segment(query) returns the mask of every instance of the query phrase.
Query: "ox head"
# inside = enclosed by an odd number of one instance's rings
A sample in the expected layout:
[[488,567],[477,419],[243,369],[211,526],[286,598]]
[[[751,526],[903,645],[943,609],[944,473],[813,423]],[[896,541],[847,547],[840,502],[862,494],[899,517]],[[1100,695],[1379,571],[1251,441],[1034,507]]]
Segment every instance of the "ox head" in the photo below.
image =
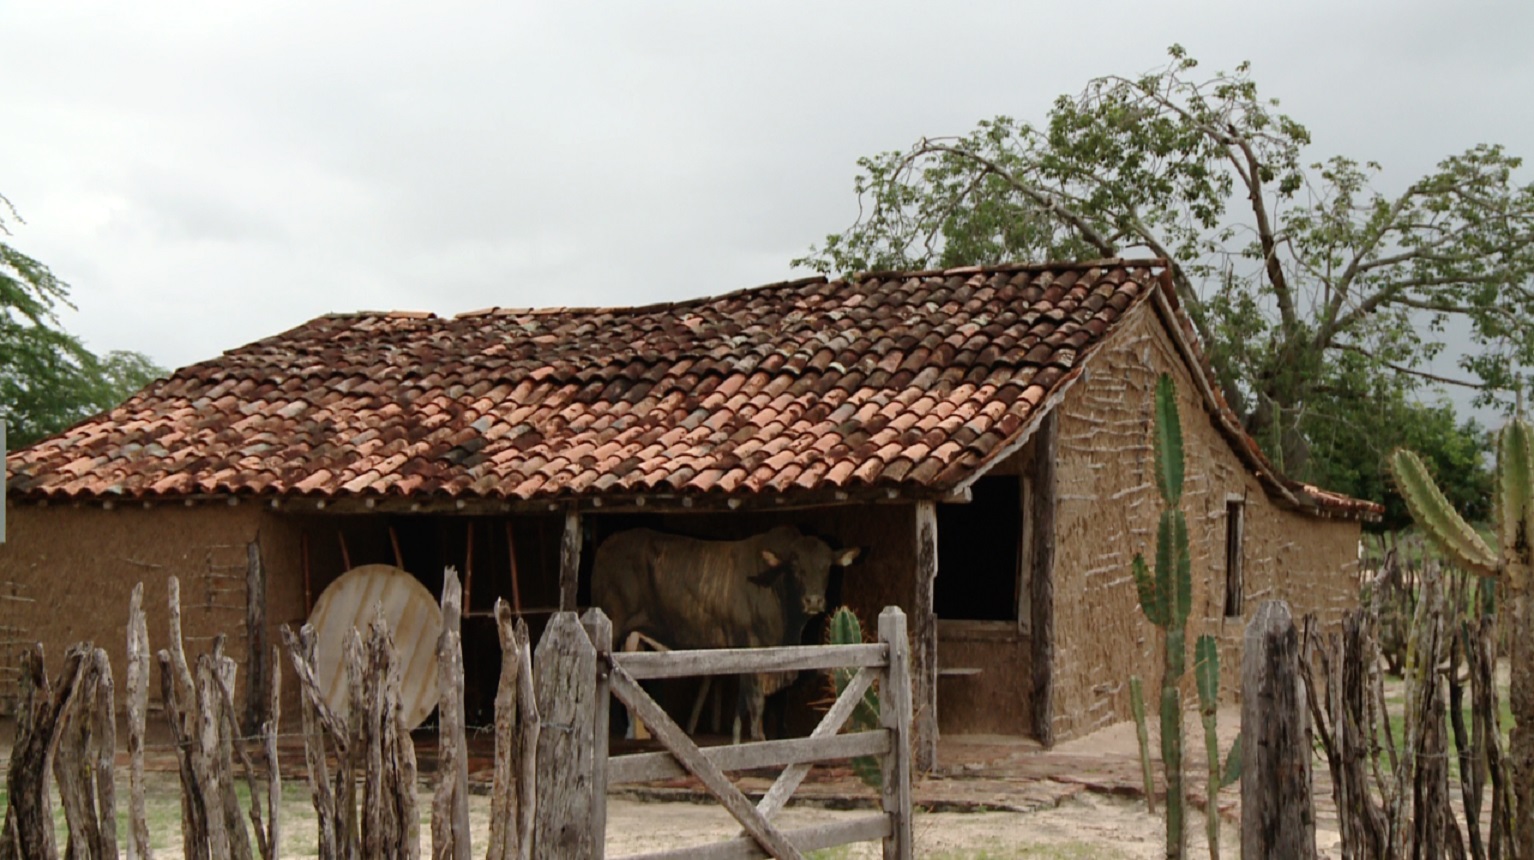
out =
[[819,539],[802,535],[795,531],[789,539],[773,542],[760,548],[760,556],[767,568],[751,581],[770,588],[787,577],[789,593],[799,596],[800,608],[807,618],[826,612],[826,593],[832,566],[847,567],[860,555],[861,550],[857,547],[835,550]]

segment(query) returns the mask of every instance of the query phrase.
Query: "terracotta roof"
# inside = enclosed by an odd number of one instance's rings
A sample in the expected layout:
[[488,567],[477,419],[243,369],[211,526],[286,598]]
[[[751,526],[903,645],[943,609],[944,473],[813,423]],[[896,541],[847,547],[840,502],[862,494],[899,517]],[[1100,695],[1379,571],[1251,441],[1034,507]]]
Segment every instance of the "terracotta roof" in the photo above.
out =
[[9,457],[9,490],[18,498],[161,498],[214,494],[331,497],[424,496],[553,501],[597,495],[802,493],[894,489],[930,494],[952,490],[1011,448],[1124,312],[1158,291],[1165,268],[1159,261],[1104,262],[868,275],[851,282],[808,279],[688,302],[629,309],[491,309],[450,318],[399,312],[329,315],[177,372],[116,408]]

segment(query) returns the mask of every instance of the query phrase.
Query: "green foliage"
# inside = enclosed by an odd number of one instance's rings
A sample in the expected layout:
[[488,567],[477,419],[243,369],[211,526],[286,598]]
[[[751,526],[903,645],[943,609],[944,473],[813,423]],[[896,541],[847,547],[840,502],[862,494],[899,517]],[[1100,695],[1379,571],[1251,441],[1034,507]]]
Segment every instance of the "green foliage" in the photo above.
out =
[[1450,402],[1423,403],[1404,393],[1359,391],[1356,397],[1337,404],[1325,422],[1318,422],[1309,437],[1313,459],[1312,481],[1331,490],[1384,503],[1385,511],[1379,522],[1363,524],[1366,529],[1382,533],[1398,532],[1413,523],[1408,509],[1389,479],[1384,460],[1394,448],[1403,447],[1417,452],[1438,480],[1450,503],[1473,523],[1490,519],[1493,489],[1490,465],[1495,435],[1473,419],[1459,421]]
[[[864,640],[861,623],[851,608],[842,605],[831,615],[827,631],[827,643],[834,645],[862,644]],[[854,730],[863,731],[878,728],[880,724],[880,706],[877,692],[871,687],[865,693],[849,720],[849,724]],[[865,784],[878,789],[882,784],[882,772],[879,761],[874,757],[866,756],[854,759],[851,764],[853,770]],[[857,672],[850,668],[834,668],[830,672],[834,697],[839,697]]]
[[[113,352],[98,358],[75,337],[59,328],[56,311],[60,304],[69,308],[68,287],[42,263],[0,240],[0,414],[8,423],[8,445],[18,448],[59,431],[89,415],[111,407],[164,372],[141,353]],[[5,213],[20,222],[8,200],[0,195],[0,237],[10,236]]]
[[[1334,460],[1309,464],[1312,439],[1358,432],[1373,403],[1389,403],[1420,385],[1453,317],[1468,330],[1473,350],[1461,369],[1482,386],[1482,401],[1515,388],[1523,367],[1534,361],[1534,187],[1514,179],[1523,162],[1497,145],[1480,145],[1446,158],[1416,182],[1389,182],[1399,193],[1374,187],[1382,168],[1374,162],[1312,155],[1308,130],[1260,93],[1247,65],[1205,77],[1182,48],[1173,45],[1167,65],[1141,75],[1093,78],[1079,94],[1059,97],[1037,124],[1004,116],[982,121],[965,136],[922,138],[908,149],[862,158],[855,186],[861,202],[859,221],[794,262],[828,273],[1150,254],[1168,259],[1176,292],[1199,330],[1227,399],[1283,470],[1309,480],[1341,467]],[[1377,475],[1380,457],[1356,461]],[[1334,446],[1325,456],[1344,456],[1348,450]]]

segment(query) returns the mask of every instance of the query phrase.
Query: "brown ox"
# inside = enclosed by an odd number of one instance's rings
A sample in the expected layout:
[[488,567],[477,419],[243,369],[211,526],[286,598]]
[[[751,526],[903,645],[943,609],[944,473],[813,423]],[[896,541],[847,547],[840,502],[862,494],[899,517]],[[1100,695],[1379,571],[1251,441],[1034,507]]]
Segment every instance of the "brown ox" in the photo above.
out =
[[[821,540],[803,535],[792,526],[783,526],[740,541],[709,541],[639,529],[623,531],[605,540],[596,552],[592,577],[592,598],[612,621],[615,642],[625,643],[633,633],[643,634],[672,649],[759,647],[799,644],[809,619],[826,611],[826,592],[831,565],[847,566],[859,555],[857,547],[836,551]],[[741,678],[736,727],[737,740],[744,717],[752,739],[763,740],[762,713],[766,692],[787,686],[783,679],[749,674]]]

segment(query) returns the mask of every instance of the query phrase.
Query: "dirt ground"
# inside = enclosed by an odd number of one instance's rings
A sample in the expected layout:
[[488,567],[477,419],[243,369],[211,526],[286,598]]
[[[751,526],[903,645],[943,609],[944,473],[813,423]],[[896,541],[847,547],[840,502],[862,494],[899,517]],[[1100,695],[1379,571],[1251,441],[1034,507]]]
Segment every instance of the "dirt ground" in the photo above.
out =
[[[1133,725],[1125,723],[1047,751],[1028,741],[996,737],[943,738],[940,753],[943,768],[914,784],[916,856],[935,858],[1154,858],[1163,856],[1164,833],[1161,815],[1146,811]],[[730,838],[739,834],[739,826],[694,783],[687,780],[615,789],[608,799],[607,857],[615,857]],[[790,829],[869,813],[878,798],[845,767],[817,767],[779,819]],[[149,819],[157,857],[180,858],[179,790],[172,753],[162,740],[151,738]],[[293,777],[284,789],[282,857],[315,857],[315,817],[302,772],[302,750],[283,748],[284,772]],[[488,758],[474,753],[470,810],[475,846],[483,846],[488,833]],[[420,797],[423,856],[429,856],[430,781],[436,767],[431,733],[423,733],[417,740],[423,786]],[[1238,789],[1230,788],[1220,794],[1223,856],[1239,856]],[[828,860],[882,856],[877,842],[818,851],[811,856]],[[1187,816],[1191,857],[1206,856],[1202,808],[1191,805]],[[1189,792],[1202,792],[1202,745],[1189,734]],[[770,785],[772,773],[751,773],[738,778],[741,789],[756,797]],[[1338,856],[1335,835],[1327,830],[1325,809],[1319,834],[1322,856]],[[1235,709],[1221,713],[1223,746],[1229,748],[1239,714]],[[120,820],[127,798],[125,757],[120,757],[118,772]],[[8,744],[12,727],[0,724],[0,743]],[[1329,798],[1329,786],[1319,785],[1318,802]],[[1197,720],[1189,719],[1189,732],[1197,732]]]
[[[914,821],[917,857],[1006,860],[1020,858],[1158,858],[1164,856],[1162,819],[1147,813],[1142,800],[1084,790],[1064,796],[1057,805],[1028,811],[973,811],[918,812]],[[718,805],[684,801],[638,800],[614,796],[608,803],[607,857],[617,857],[726,839],[739,835],[739,827]],[[151,773],[149,819],[156,858],[182,858],[177,783],[173,773]],[[284,791],[282,857],[315,857],[315,818],[304,784],[291,781]],[[868,812],[798,805],[786,809],[777,820],[791,828],[828,822]],[[874,841],[816,852],[810,856],[832,860],[881,857],[881,846]],[[482,850],[488,831],[488,796],[471,796],[470,816],[476,852]],[[420,793],[422,856],[430,856],[429,789]],[[1201,816],[1189,822],[1191,857],[1206,856]],[[1224,857],[1240,855],[1234,824],[1224,826],[1222,842]],[[119,837],[126,832],[120,816]]]

